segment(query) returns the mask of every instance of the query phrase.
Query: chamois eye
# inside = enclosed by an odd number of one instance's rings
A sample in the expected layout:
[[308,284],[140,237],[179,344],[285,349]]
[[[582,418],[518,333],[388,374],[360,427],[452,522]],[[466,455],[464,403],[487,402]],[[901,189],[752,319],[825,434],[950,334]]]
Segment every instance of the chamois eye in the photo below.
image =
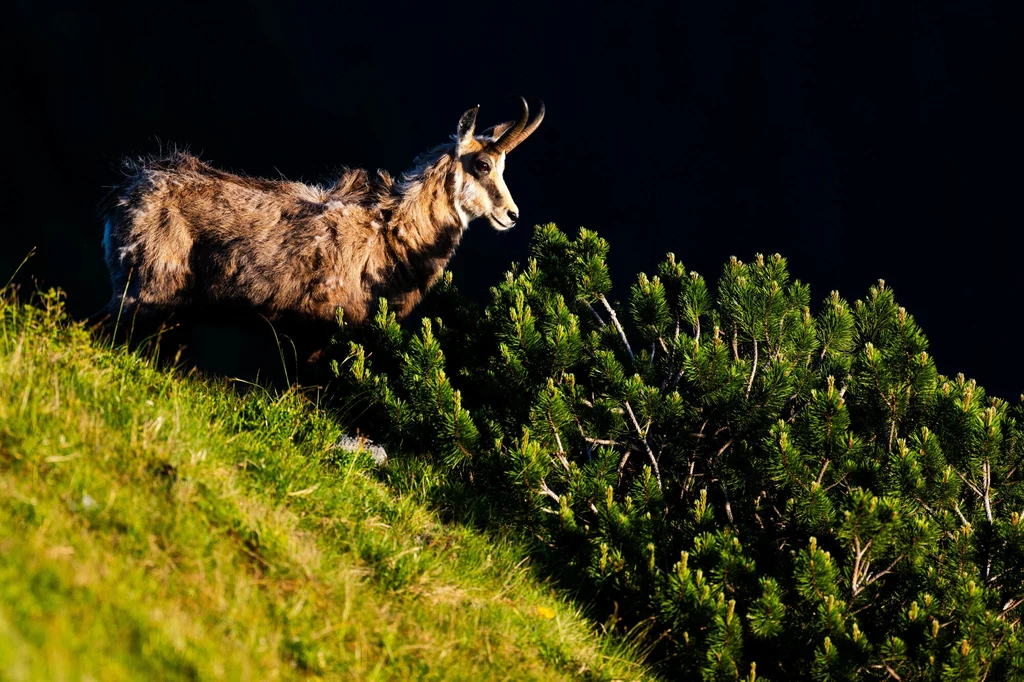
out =
[[489,160],[485,158],[478,158],[475,163],[475,169],[480,173],[484,174],[489,173],[491,169],[491,165]]

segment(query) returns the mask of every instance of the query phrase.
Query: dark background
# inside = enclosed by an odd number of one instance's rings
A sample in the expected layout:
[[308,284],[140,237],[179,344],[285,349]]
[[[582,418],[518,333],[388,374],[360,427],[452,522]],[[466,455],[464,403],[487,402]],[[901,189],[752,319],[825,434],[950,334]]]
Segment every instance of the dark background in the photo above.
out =
[[462,291],[480,301],[512,260],[524,260],[533,224],[552,221],[571,233],[583,224],[612,241],[610,262],[620,298],[639,270],[651,271],[668,250],[713,282],[730,254],[749,261],[755,253],[782,253],[819,302],[834,288],[853,301],[883,277],[928,334],[940,372],[968,374],[994,393],[1014,400],[1024,388],[1019,334],[1021,221],[1021,60],[1010,53],[1021,23],[992,1],[974,0],[928,7],[889,2],[673,3],[652,7],[554,3],[543,5],[418,3],[418,10],[387,2],[333,3],[43,3],[21,0],[3,22],[7,170],[0,280],[5,281],[32,245],[39,249],[23,275],[66,289],[71,310],[80,316],[99,310],[109,296],[95,207],[107,187],[116,182],[119,156],[158,151],[162,143],[185,145],[222,168],[319,182],[341,164],[402,171],[417,153],[448,138],[463,110],[480,102],[483,127],[516,115],[512,94],[542,97],[549,113],[536,135],[511,155],[505,176],[524,217],[519,227],[502,235],[476,223],[451,264]]

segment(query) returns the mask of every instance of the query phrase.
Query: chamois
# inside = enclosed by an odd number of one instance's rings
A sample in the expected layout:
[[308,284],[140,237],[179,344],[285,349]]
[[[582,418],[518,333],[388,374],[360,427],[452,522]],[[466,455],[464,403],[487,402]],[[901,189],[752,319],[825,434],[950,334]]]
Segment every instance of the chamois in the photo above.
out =
[[520,96],[520,118],[474,134],[479,105],[462,114],[451,143],[442,144],[416,158],[414,166],[397,181],[380,169],[375,178],[364,169],[346,169],[330,187],[247,177],[218,170],[184,152],[135,162],[125,180],[111,191],[104,205],[104,250],[114,292],[105,312],[111,318],[128,317],[151,323],[165,319],[172,313],[216,306],[229,310],[243,308],[269,317],[331,326],[341,308],[346,322],[359,325],[372,316],[381,296],[399,317],[406,317],[440,276],[472,219],[485,217],[496,230],[511,229],[520,215],[503,178],[506,156],[537,129],[544,116],[544,103],[531,122],[527,101]]

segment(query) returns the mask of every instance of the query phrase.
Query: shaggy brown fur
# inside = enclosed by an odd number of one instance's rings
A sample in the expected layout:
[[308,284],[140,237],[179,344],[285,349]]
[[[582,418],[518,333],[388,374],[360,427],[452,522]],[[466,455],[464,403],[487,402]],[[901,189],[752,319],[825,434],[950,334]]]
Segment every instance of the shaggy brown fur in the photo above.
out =
[[124,182],[111,192],[105,206],[105,254],[114,293],[106,311],[113,317],[127,315],[137,319],[165,318],[176,310],[223,306],[255,310],[269,318],[331,323],[342,308],[346,322],[361,324],[371,317],[381,296],[401,318],[407,315],[436,281],[472,219],[486,216],[497,229],[510,229],[519,214],[502,177],[506,153],[524,138],[522,121],[498,126],[474,136],[476,108],[464,113],[453,143],[438,147],[417,159],[417,165],[396,183],[385,171],[371,177],[365,170],[347,170],[328,188],[295,182],[256,179],[220,171],[185,153],[138,162]]

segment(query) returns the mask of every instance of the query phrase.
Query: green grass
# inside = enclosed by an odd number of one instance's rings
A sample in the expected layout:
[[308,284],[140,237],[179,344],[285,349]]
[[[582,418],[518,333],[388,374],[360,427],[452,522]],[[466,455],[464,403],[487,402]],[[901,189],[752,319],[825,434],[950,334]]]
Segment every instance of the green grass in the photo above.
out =
[[9,290],[0,291],[0,680],[245,679],[649,679],[638,646],[598,633],[571,602],[536,577],[521,546],[442,522],[410,495],[399,495],[373,478],[368,459],[331,447],[342,429],[299,391],[273,394],[257,387],[242,397],[225,384],[156,368],[140,354],[99,344],[79,325],[68,323],[57,292],[38,294],[31,305],[19,304]]

